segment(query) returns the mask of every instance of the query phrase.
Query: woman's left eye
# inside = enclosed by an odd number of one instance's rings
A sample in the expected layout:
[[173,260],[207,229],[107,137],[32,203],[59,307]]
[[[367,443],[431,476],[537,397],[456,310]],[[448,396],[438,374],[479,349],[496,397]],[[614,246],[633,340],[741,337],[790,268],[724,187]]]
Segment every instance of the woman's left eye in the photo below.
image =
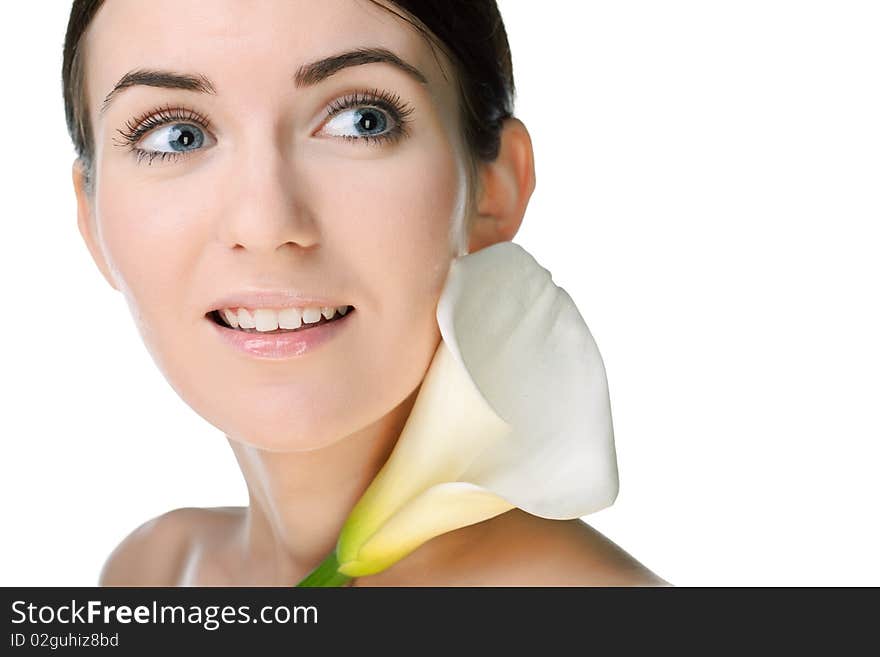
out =
[[324,130],[332,136],[337,136],[350,141],[360,141],[374,144],[379,142],[394,141],[403,135],[402,121],[394,118],[389,118],[385,112],[379,109],[371,107],[365,107],[356,109],[342,111],[335,114],[325,125]]
[[413,112],[413,108],[401,102],[399,95],[377,89],[373,89],[362,93],[356,93],[344,97],[332,103],[327,112],[329,120],[325,125],[331,130],[331,135],[341,137],[345,140],[371,144],[393,143],[408,135],[408,117]]

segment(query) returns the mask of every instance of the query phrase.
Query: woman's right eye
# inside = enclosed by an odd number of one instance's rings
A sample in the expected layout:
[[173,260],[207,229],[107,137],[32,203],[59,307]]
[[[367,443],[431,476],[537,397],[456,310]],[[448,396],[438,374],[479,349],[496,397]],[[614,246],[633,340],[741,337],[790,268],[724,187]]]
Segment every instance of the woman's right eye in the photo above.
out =
[[142,140],[142,145],[137,149],[149,152],[185,152],[199,148],[205,141],[205,134],[199,127],[189,124],[183,124],[179,123],[165,126],[155,129]]
[[165,107],[153,111],[127,122],[125,130],[118,130],[124,141],[119,145],[127,148],[136,156],[138,164],[143,158],[148,157],[150,165],[156,156],[160,156],[162,160],[179,158],[197,150],[205,144],[208,133],[209,120],[206,116],[185,108]]

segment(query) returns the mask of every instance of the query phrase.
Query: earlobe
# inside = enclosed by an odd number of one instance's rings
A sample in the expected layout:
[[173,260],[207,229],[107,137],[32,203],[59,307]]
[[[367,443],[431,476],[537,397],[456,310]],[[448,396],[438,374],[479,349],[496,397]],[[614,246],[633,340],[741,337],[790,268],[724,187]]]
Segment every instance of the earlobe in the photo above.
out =
[[528,202],[534,190],[536,182],[532,142],[526,126],[519,119],[512,117],[505,120],[501,135],[499,154],[495,160],[481,164],[481,192],[477,209],[478,215],[473,222],[470,234],[469,253],[498,242],[512,240],[521,225]]
[[119,289],[111,273],[110,269],[98,242],[93,210],[93,202],[86,189],[86,175],[82,161],[78,158],[73,161],[72,176],[77,206],[77,222],[79,231],[96,265],[107,282],[115,289]]

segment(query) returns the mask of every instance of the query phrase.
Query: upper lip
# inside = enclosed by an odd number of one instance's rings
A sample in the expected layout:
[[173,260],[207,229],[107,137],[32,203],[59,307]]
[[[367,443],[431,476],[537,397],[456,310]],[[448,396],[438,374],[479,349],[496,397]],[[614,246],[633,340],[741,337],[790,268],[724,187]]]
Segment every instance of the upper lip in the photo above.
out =
[[316,295],[290,290],[244,290],[227,294],[214,301],[208,312],[228,308],[244,307],[249,308],[331,307],[337,307],[351,305],[346,302],[326,296]]

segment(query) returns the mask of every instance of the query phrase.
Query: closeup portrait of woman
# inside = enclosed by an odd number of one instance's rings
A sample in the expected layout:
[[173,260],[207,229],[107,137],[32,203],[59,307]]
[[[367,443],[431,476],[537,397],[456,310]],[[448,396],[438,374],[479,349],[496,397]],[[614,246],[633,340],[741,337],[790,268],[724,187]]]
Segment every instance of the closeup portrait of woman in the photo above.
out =
[[[182,401],[227,438],[248,489],[247,507],[174,508],[133,528],[105,560],[98,583],[108,586],[293,586],[332,550],[346,516],[392,452],[440,339],[434,312],[452,259],[515,238],[537,180],[530,131],[514,114],[514,71],[504,25],[495,0],[352,0],[243,2],[236,0],[74,0],[63,49],[63,90],[68,131],[78,154],[72,169],[79,232],[102,277],[124,298],[150,356]],[[516,509],[438,536],[383,572],[353,579],[351,586],[653,586],[669,584],[582,519],[550,520]],[[269,334],[290,333],[295,338],[275,341]]]

